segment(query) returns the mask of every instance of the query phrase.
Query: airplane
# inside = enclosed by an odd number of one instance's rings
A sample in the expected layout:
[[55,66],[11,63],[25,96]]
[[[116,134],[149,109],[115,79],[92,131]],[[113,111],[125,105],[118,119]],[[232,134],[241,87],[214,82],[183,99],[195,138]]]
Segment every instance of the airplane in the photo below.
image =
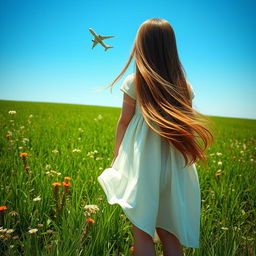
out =
[[112,46],[106,45],[103,43],[104,38],[105,39],[106,39],[114,37],[115,36],[104,36],[98,35],[94,32],[92,28],[89,28],[89,30],[94,37],[94,39],[92,39],[93,44],[92,49],[99,43],[105,48],[105,51],[109,49],[109,48],[113,48]]

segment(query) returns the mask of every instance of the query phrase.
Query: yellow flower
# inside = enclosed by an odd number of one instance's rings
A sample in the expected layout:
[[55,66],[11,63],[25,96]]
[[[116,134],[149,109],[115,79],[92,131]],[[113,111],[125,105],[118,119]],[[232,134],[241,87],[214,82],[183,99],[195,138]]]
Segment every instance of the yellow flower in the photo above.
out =
[[55,182],[51,184],[55,187],[58,187],[62,185],[60,182]]
[[69,177],[64,177],[65,182],[67,182],[72,179]]

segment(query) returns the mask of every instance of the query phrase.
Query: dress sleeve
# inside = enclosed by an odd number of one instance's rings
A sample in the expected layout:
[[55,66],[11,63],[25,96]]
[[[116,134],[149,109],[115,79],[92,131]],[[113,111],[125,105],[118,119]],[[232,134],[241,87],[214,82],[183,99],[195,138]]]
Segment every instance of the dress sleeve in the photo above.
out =
[[120,90],[127,94],[135,100],[136,100],[136,95],[134,87],[133,79],[133,75],[130,75],[126,77],[122,84],[120,88]]
[[196,96],[195,95],[194,91],[191,85],[191,93],[192,97],[191,95],[192,99]]
[[193,99],[195,97],[195,93],[191,84],[189,84],[191,83],[187,81],[187,82],[189,85],[191,89],[191,98]]

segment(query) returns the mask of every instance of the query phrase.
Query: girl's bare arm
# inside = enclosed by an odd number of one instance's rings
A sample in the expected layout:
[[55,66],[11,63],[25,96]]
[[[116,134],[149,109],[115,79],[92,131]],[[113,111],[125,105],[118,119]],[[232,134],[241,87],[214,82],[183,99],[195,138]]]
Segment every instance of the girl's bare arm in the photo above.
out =
[[119,148],[121,144],[123,138],[127,128],[134,114],[136,105],[136,100],[135,100],[127,94],[125,92],[123,96],[123,101],[121,114],[118,121],[116,129],[116,133],[114,151],[114,158],[112,162],[113,163],[118,154]]

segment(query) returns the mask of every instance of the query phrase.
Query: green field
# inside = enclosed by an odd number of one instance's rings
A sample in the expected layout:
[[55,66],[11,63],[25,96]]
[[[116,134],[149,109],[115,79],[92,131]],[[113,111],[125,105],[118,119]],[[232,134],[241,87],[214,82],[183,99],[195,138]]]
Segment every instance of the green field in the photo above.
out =
[[[109,205],[96,177],[105,169],[109,167],[113,158],[116,125],[121,111],[119,108],[64,104],[6,101],[0,101],[1,139],[1,181],[0,206],[7,206],[0,208],[0,255],[84,255],[88,256],[131,255],[130,249],[133,244],[133,239],[131,225],[119,205]],[[245,255],[255,255],[256,189],[256,120],[216,117],[209,117],[215,124],[214,134],[215,142],[207,151],[209,167],[204,167],[200,161],[197,165],[202,198],[200,248],[196,249],[184,247],[184,255],[220,256]],[[84,205],[98,205],[99,210],[86,217]],[[65,177],[71,177],[70,184],[54,188],[53,182],[63,182]],[[163,255],[159,242],[156,246],[159,255]],[[59,204],[55,203],[57,192],[59,193]],[[95,223],[86,222],[90,217]],[[28,153],[22,158],[19,153]],[[16,111],[16,114],[9,114],[9,111]]]

